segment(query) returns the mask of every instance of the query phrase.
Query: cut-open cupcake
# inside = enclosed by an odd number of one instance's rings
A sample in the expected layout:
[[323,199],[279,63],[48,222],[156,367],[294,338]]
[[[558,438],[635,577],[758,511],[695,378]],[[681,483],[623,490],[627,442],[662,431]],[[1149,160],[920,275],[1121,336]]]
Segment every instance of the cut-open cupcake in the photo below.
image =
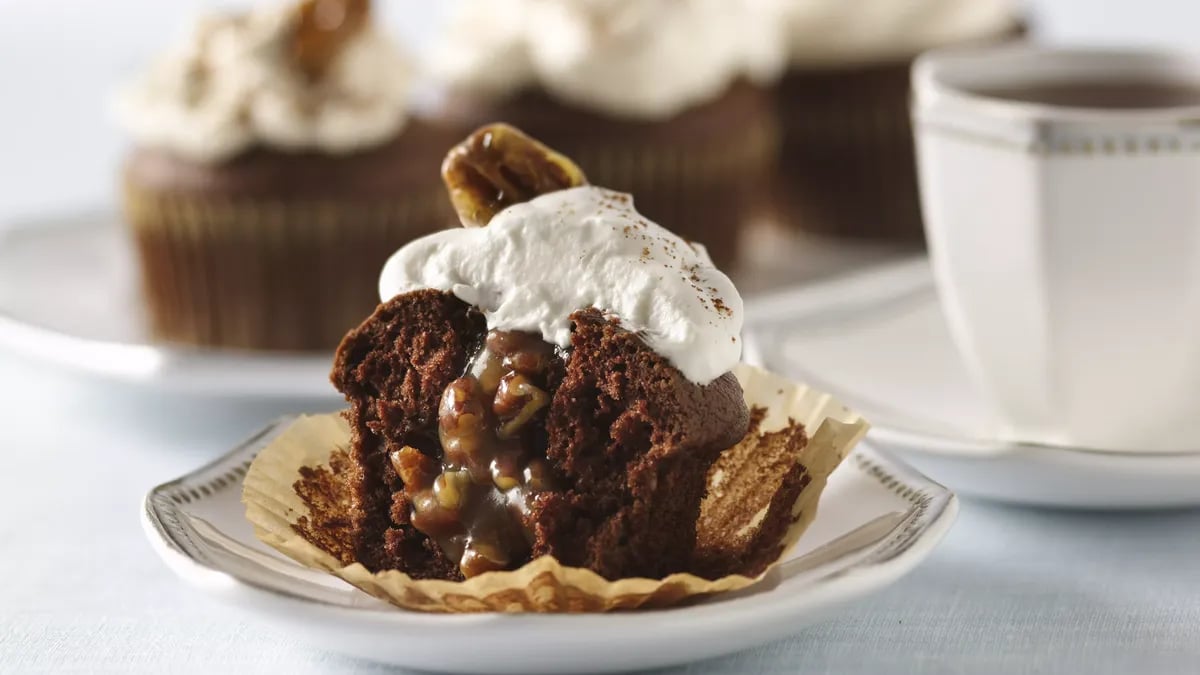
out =
[[776,561],[812,517],[824,480],[867,427],[859,417],[804,387],[739,364],[742,302],[728,278],[714,267],[703,248],[686,242],[638,214],[629,195],[591,186],[573,163],[506,125],[481,128],[448,155],[442,172],[465,228],[430,235],[401,248],[385,265],[380,282],[382,304],[339,346],[331,378],[351,406],[342,420],[308,420],[261,453],[245,482],[248,514],[264,540],[303,562],[320,566],[402,606],[443,611],[469,609],[586,610],[668,604],[689,596],[746,586]]

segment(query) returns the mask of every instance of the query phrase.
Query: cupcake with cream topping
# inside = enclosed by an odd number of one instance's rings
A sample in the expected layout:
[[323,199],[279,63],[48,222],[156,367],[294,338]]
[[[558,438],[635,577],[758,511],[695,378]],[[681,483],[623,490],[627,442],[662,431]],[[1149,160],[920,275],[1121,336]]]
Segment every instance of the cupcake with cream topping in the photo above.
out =
[[760,9],[775,15],[786,33],[789,65],[776,90],[783,145],[776,193],[779,219],[801,230],[833,236],[923,242],[908,103],[910,65],[919,52],[936,47],[1016,38],[1024,32],[1014,0],[856,0],[753,0]]
[[411,60],[371,21],[367,0],[310,0],[294,6],[263,6],[242,14],[213,15],[200,20],[188,35],[117,96],[117,113],[134,144],[123,169],[124,208],[142,265],[144,293],[153,330],[165,340],[206,346],[286,350],[329,349],[374,305],[375,272],[392,250],[416,237],[448,225],[454,216],[440,198],[436,159],[453,136],[410,115]]
[[775,160],[777,136],[771,100],[763,86],[777,76],[784,62],[783,41],[770,16],[724,0],[478,0],[462,3],[449,21],[431,58],[430,71],[446,96],[436,115],[466,130],[492,118],[507,120],[566,152],[600,183],[638,195],[639,207],[649,217],[670,224],[680,236],[705,244],[718,264],[727,265],[735,259],[740,225],[754,218]]
[[601,611],[663,606],[748,586],[765,576],[811,523],[827,478],[867,429],[861,417],[806,387],[739,363],[743,306],[737,290],[705,252],[640,214],[636,196],[593,185],[574,162],[505,124],[483,127],[449,152],[443,165],[446,186],[464,227],[431,234],[399,249],[381,270],[379,307],[346,337],[335,356],[331,379],[348,401],[345,413],[301,418],[262,449],[244,477],[243,500],[259,538],[302,564],[331,572],[363,590],[407,609],[444,612]]

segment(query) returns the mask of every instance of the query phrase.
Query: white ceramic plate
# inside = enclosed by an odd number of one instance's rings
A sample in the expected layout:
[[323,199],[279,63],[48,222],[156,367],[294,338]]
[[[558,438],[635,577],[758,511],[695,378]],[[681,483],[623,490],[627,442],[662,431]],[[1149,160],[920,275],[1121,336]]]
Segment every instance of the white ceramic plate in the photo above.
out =
[[399,610],[359,591],[330,575],[303,568],[258,542],[243,514],[240,485],[252,457],[291,421],[284,418],[213,463],[151,491],[144,500],[143,523],[148,537],[165,562],[188,583],[257,617],[301,633],[314,644],[348,654],[407,667],[439,671],[499,673],[610,672],[685,663],[752,647],[790,634],[895,581],[928,556],[952,524],[959,506],[952,492],[868,445],[861,445],[831,477],[816,519],[785,563],[754,587],[687,606],[662,610],[583,615],[496,614],[438,615]]
[[922,258],[882,266],[835,280],[760,298],[747,306],[749,360],[832,393],[872,421],[870,440],[901,452],[910,463],[963,493],[1017,503],[1064,507],[1110,509],[1200,506],[1200,453],[1159,453],[1099,451],[1013,442],[1002,438],[996,412],[973,386],[955,350],[938,303],[927,261]]
[[328,379],[330,354],[267,354],[228,350],[202,349],[162,343],[151,338],[143,313],[133,252],[116,216],[110,212],[51,218],[0,230],[0,347],[82,373],[175,391],[203,395],[333,398],[337,395]]

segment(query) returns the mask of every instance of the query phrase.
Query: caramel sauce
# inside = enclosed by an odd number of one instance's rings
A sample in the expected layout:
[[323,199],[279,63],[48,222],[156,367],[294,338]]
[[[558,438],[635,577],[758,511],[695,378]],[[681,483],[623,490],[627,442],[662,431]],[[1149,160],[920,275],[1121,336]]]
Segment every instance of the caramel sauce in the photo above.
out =
[[553,347],[531,333],[492,331],[478,354],[471,361],[464,376],[451,383],[443,393],[439,413],[439,436],[444,454],[440,464],[411,447],[392,453],[392,461],[412,501],[411,525],[436,541],[447,556],[458,561],[464,577],[512,567],[528,557],[534,538],[526,520],[537,493],[553,488],[554,478],[545,457],[546,443],[543,420],[550,401],[546,380],[557,356]]

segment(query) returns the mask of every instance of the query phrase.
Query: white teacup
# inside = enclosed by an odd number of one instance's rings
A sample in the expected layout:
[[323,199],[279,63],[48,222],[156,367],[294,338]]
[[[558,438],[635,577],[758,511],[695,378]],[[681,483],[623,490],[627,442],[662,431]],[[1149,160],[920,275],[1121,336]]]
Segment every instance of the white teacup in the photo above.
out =
[[932,52],[920,58],[914,68],[914,117],[924,218],[940,296],[961,354],[1004,418],[1009,439],[1117,451],[1200,451],[1200,60],[1182,55],[1150,52],[1064,50],[1017,46]]

